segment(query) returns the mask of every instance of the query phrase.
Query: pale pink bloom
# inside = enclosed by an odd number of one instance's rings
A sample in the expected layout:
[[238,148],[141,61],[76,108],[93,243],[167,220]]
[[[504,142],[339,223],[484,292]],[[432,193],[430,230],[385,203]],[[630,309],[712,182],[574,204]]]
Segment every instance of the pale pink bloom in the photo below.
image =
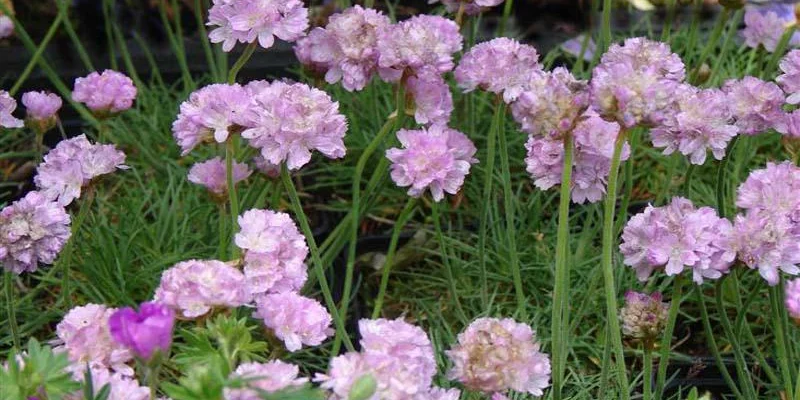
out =
[[453,101],[449,86],[445,80],[439,75],[426,70],[420,73],[416,76],[409,77],[406,83],[407,90],[414,100],[415,108],[415,119],[418,124],[438,124],[447,125],[453,110]]
[[260,363],[252,362],[240,364],[237,368],[229,377],[229,379],[240,379],[244,380],[244,385],[249,389],[224,389],[224,400],[257,400],[262,399],[260,393],[274,393],[281,390],[301,386],[308,382],[308,378],[302,378],[298,377],[300,371],[296,365],[287,363],[279,360],[275,360],[265,363]]
[[57,326],[56,331],[60,344],[58,348],[66,351],[71,362],[81,364],[89,363],[93,365],[109,368],[128,376],[133,375],[133,369],[126,364],[133,360],[133,356],[129,350],[112,339],[109,328],[109,318],[117,310],[104,305],[92,304],[72,308]]
[[223,43],[222,47],[225,52],[232,50],[237,41],[241,43],[252,43],[257,40],[260,46],[264,48],[271,48],[276,37],[288,42],[294,41],[302,37],[309,25],[308,10],[300,0],[214,0],[210,10],[208,26],[215,27],[209,33],[209,37],[212,43]]
[[137,95],[137,89],[131,79],[125,75],[119,72],[111,70],[106,70],[101,73],[93,72],[87,76],[75,80],[72,96],[73,100],[79,102],[84,103],[92,111],[103,115],[108,114],[115,114],[126,110],[132,107],[133,102]]
[[245,285],[245,276],[239,270],[220,261],[212,260],[189,260],[178,263],[162,273],[160,284],[155,292],[154,301],[172,308],[184,318],[193,319],[204,315],[216,308],[235,308],[250,303],[252,299]]
[[232,130],[242,124],[243,113],[251,106],[251,96],[246,89],[237,84],[214,84],[204,87],[192,93],[189,98],[180,105],[180,111],[172,126],[173,136],[182,150],[182,155],[188,154],[194,147],[204,142],[213,142],[222,143],[227,141]]
[[330,327],[332,319],[326,308],[317,301],[313,299],[305,297],[293,292],[262,295],[256,299],[257,311],[252,315],[256,318],[262,319],[266,327],[270,329],[284,344],[288,351],[293,352],[301,349],[303,345],[308,346],[317,346],[334,333]]
[[20,128],[24,126],[24,122],[21,120],[13,116],[12,113],[16,110],[17,104],[16,100],[6,91],[0,90],[0,128]]
[[502,94],[505,102],[510,103],[516,100],[522,92],[528,89],[531,80],[535,75],[543,73],[538,61],[539,54],[533,47],[509,38],[500,37],[474,46],[462,57],[454,73],[456,81],[465,92],[469,92],[477,88],[498,94]]
[[[227,193],[227,174],[225,161],[220,157],[216,157],[212,159],[193,165],[188,174],[188,180],[193,183],[201,185],[213,193],[219,195]],[[233,171],[232,176],[235,184],[248,178],[252,172],[248,166],[244,163],[232,162]]]
[[71,235],[70,222],[70,216],[63,207],[36,191],[31,191],[22,198],[3,208],[0,212],[0,263],[6,271],[19,275],[24,272],[32,272],[37,270],[39,263],[52,264]]
[[379,30],[377,42],[377,47],[379,52],[378,65],[380,74],[383,79],[390,82],[399,81],[406,71],[412,74],[425,69],[430,69],[437,73],[443,73],[449,71],[454,67],[453,54],[461,50],[463,39],[459,31],[458,25],[453,21],[439,16],[425,15],[417,15],[407,20],[386,26]]

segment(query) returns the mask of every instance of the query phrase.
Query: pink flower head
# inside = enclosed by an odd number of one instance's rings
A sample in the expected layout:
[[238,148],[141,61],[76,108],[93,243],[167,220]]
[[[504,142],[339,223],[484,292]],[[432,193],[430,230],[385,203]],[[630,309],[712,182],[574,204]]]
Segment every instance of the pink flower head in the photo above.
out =
[[586,38],[586,34],[581,34],[562,43],[560,47],[563,51],[576,57],[581,58],[586,61],[591,61],[593,60],[597,50],[596,42],[590,37]]
[[624,263],[634,268],[640,281],[646,281],[654,269],[663,267],[667,275],[672,276],[680,273],[687,268],[691,268],[694,282],[700,284],[706,279],[718,279],[727,272],[735,258],[735,247],[732,242],[733,234],[730,222],[726,219],[718,217],[715,210],[709,207],[695,208],[690,200],[680,197],[674,197],[669,205],[657,208],[649,206],[642,212],[632,217],[624,227],[620,249],[624,257]]
[[605,118],[617,121],[626,128],[641,124],[655,124],[662,120],[680,83],[685,77],[684,65],[678,56],[671,52],[668,45],[641,38],[626,39],[623,45],[612,45],[602,58],[600,64],[594,69],[592,79],[590,83],[592,104],[596,111]]
[[[606,179],[610,171],[613,149],[619,133],[619,125],[615,122],[608,122],[597,116],[588,116],[578,123],[573,132],[574,136],[574,147],[571,197],[573,202],[581,204],[587,201],[592,202],[600,201],[606,192]],[[561,183],[564,149],[562,140],[553,139],[548,136],[542,137],[530,136],[525,146],[528,152],[525,161],[527,166],[526,170],[531,176],[536,187],[542,190],[547,190]],[[628,159],[630,152],[630,147],[625,143],[621,157],[622,161]]]
[[444,17],[428,15],[418,15],[404,21],[383,27],[378,33],[377,46],[379,53],[378,63],[380,76],[386,81],[393,82],[400,80],[404,73],[408,69],[415,73],[423,69],[430,69],[438,73],[444,73],[454,68],[453,54],[461,50],[463,39],[455,22]]
[[248,112],[244,124],[246,128],[242,133],[242,137],[248,139],[250,145],[260,150],[263,157],[272,164],[280,164],[285,161],[289,170],[296,170],[308,163],[311,158],[311,151],[316,150],[329,158],[342,158],[346,150],[343,139],[347,129],[346,119],[339,111],[338,103],[333,101],[327,93],[300,83],[291,84],[278,81],[270,84],[262,83],[250,90],[255,103]]
[[738,134],[739,129],[734,123],[732,114],[728,107],[728,99],[723,91],[716,89],[706,89],[698,90],[685,85],[685,89],[676,96],[676,109],[650,132],[654,147],[664,148],[663,154],[671,154],[676,151],[687,156],[692,164],[702,165],[705,161],[709,149],[716,160],[720,160],[724,157],[726,148],[729,141]]
[[521,44],[513,39],[501,37],[474,46],[462,57],[455,71],[455,78],[461,88],[468,92],[472,91],[477,88],[498,94],[502,93],[506,104],[515,101],[523,91],[527,89],[532,77],[543,72],[538,62],[538,53],[532,46]]
[[0,15],[0,39],[4,39],[9,37],[13,35],[15,29],[14,24],[11,18],[5,15]]
[[266,327],[273,331],[276,337],[284,342],[285,348],[291,352],[299,350],[303,345],[310,346],[318,346],[328,337],[332,335],[333,331],[330,327],[332,319],[326,308],[317,301],[313,299],[305,297],[293,292],[269,294],[256,298],[257,311],[252,316],[263,320]]
[[[217,195],[222,195],[227,193],[227,174],[225,161],[218,157],[193,165],[188,174],[188,180],[193,183],[204,186],[211,192]],[[234,184],[246,179],[251,175],[252,171],[245,163],[233,162],[233,178]]]
[[792,50],[783,57],[779,64],[780,70],[784,73],[775,79],[776,81],[787,95],[786,102],[793,105],[800,104],[800,50]]
[[59,110],[62,106],[62,101],[59,96],[48,92],[32,92],[23,93],[22,102],[25,106],[27,111],[27,118],[35,122],[43,121],[51,121],[55,119]]
[[[137,380],[129,374],[125,374],[118,372],[113,372],[104,367],[90,364],[89,366],[91,374],[93,392],[92,394],[94,399],[107,384],[109,389],[107,400],[150,400],[150,389],[146,386],[141,386]],[[73,375],[75,380],[83,382],[86,371],[85,365],[81,364],[74,364],[68,368],[74,370]],[[64,397],[65,400],[83,400],[86,398],[83,391],[79,391]]]
[[[56,333],[61,346],[57,348],[66,351],[72,363],[87,364],[104,368],[110,368],[127,375],[133,375],[133,369],[125,364],[134,358],[129,350],[112,339],[108,323],[110,316],[117,310],[104,305],[92,304],[87,304],[72,309],[66,314],[56,328]],[[81,367],[81,371],[76,371],[76,375],[82,376],[86,369]]]
[[433,4],[439,1],[445,6],[448,12],[453,13],[458,13],[459,8],[463,7],[463,12],[468,15],[476,15],[489,8],[502,4],[504,0],[429,0],[429,4]]
[[63,207],[50,200],[40,192],[32,191],[22,198],[7,206],[0,211],[0,262],[5,270],[17,274],[36,271],[39,263],[52,264],[64,245],[71,236],[70,217]]
[[213,0],[213,4],[209,12],[209,21],[207,25],[215,28],[208,34],[212,43],[222,43],[223,50],[227,52],[231,51],[236,43],[252,43],[258,40],[259,45],[264,48],[271,48],[276,37],[288,42],[292,42],[304,36],[309,24],[308,11],[301,0]]
[[788,137],[796,138],[800,137],[800,109],[796,109],[790,113],[786,113],[784,118],[784,122],[785,126],[777,128],[778,132],[782,133]]
[[724,84],[723,89],[726,93],[728,98],[728,106],[735,120],[735,125],[739,128],[741,133],[751,135],[762,133],[771,128],[775,128],[780,131],[785,130],[785,115],[782,108],[785,99],[784,94],[778,86],[771,82],[767,82],[751,76],[747,76],[739,80],[729,80]]
[[158,352],[167,354],[171,345],[175,316],[171,308],[161,304],[152,302],[141,303],[138,312],[128,306],[118,310],[109,317],[108,324],[112,338],[119,344],[127,348],[137,357],[143,360],[150,360]]
[[[796,22],[794,10],[794,4],[771,4],[764,6],[756,6],[750,5],[746,7],[744,19],[745,27],[740,33],[748,47],[755,48],[762,44],[766,50],[771,53],[775,51],[778,43],[786,30]],[[790,40],[790,45],[797,45],[800,41],[800,37],[796,33]]]
[[430,190],[433,199],[438,202],[444,197],[444,193],[456,194],[462,185],[471,165],[478,162],[474,157],[477,149],[467,136],[456,130],[440,125],[434,125],[427,129],[411,130],[402,129],[396,134],[403,148],[392,148],[386,151],[387,158],[392,162],[391,171],[391,177],[398,186],[403,187],[409,186],[408,195],[419,198],[426,190]]
[[188,99],[180,105],[180,111],[172,126],[173,136],[182,150],[182,155],[186,155],[200,143],[214,141],[221,143],[226,141],[234,127],[241,125],[243,114],[250,106],[251,96],[243,87],[237,84],[212,84],[193,92]]
[[588,105],[588,101],[585,82],[576,80],[569,71],[559,66],[551,72],[535,73],[531,75],[527,88],[511,106],[514,119],[522,125],[522,130],[533,136],[544,136],[551,139],[560,139],[564,133],[573,129],[578,119],[584,112]]
[[620,318],[623,334],[627,337],[638,340],[653,341],[663,333],[668,314],[669,303],[662,303],[662,294],[657,292],[650,294],[640,293],[632,291],[628,291],[625,296],[625,305],[620,310]]
[[406,322],[401,319],[390,320],[384,319],[361,319],[359,323],[360,341],[362,352],[367,358],[374,357],[389,357],[399,363],[403,364],[403,368],[413,372],[417,378],[414,383],[419,383],[420,387],[428,388],[436,371],[436,361],[433,348],[427,334],[420,328]]
[[325,74],[325,80],[329,83],[333,84],[341,80],[344,88],[349,91],[357,91],[363,89],[377,70],[378,53],[377,40],[378,31],[390,25],[388,17],[376,10],[355,5],[329,17],[329,21],[325,28],[314,28],[307,37],[298,42],[295,51],[301,61],[312,68],[322,70]]
[[223,307],[235,308],[251,302],[251,297],[246,288],[244,273],[220,261],[212,260],[189,260],[175,264],[172,268],[163,272],[159,287],[155,290],[154,301],[172,308],[184,318],[192,319],[206,314],[216,307]]
[[262,398],[260,393],[274,393],[281,390],[294,387],[299,387],[308,382],[308,378],[299,378],[299,368],[295,365],[278,360],[274,360],[266,363],[257,363],[253,362],[240,364],[234,372],[230,375],[229,379],[241,379],[245,380],[244,385],[250,389],[224,389],[224,396],[225,400],[258,400]]
[[752,269],[757,269],[770,286],[778,285],[779,280],[779,271],[792,275],[800,274],[800,268],[796,265],[800,264],[800,233],[795,222],[791,221],[789,216],[751,210],[742,215],[737,215],[734,225],[733,234],[733,241],[740,260]]
[[795,279],[787,281],[785,287],[785,304],[790,317],[796,320],[800,320],[800,278]]
[[34,182],[44,195],[50,199],[57,200],[60,205],[67,206],[75,199],[80,197],[81,188],[97,177],[113,172],[117,169],[127,169],[128,167],[123,164],[126,158],[125,154],[113,145],[91,144],[84,134],[76,137],[59,142],[57,146],[44,156],[44,162],[37,167],[37,174],[34,178]]
[[800,169],[788,160],[778,164],[768,162],[765,168],[751,171],[748,177],[739,187],[737,193],[736,205],[744,210],[774,215],[800,216]]
[[517,322],[512,319],[477,318],[458,337],[458,343],[446,353],[454,365],[448,373],[448,378],[460,381],[469,389],[486,393],[502,392],[510,389],[540,397],[548,386],[551,370],[548,356],[541,352],[533,331],[530,326]]
[[74,88],[72,95],[73,100],[84,104],[95,113],[104,116],[110,114],[116,114],[131,108],[137,95],[137,89],[131,79],[125,75],[119,72],[111,70],[106,70],[101,73],[93,72],[85,77],[75,79]]
[[262,295],[268,293],[276,293],[301,290],[307,278],[307,267],[304,261],[308,254],[308,249],[305,239],[289,215],[285,213],[266,210],[253,209],[247,211],[237,219],[241,230],[235,235],[235,244],[244,251],[244,273],[248,290],[253,295]]
[[447,125],[453,110],[453,101],[449,86],[445,80],[438,74],[426,70],[421,72],[416,76],[409,77],[407,81],[407,88],[415,103],[415,119],[418,124],[438,124]]
[[0,128],[20,128],[24,126],[24,121],[14,117],[12,114],[15,110],[17,106],[16,100],[6,91],[0,90]]

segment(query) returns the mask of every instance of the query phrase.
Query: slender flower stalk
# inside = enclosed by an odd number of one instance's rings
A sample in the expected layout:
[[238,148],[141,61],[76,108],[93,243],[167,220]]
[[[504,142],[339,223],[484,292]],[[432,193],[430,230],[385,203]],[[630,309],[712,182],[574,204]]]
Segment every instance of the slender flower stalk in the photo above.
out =
[[[743,348],[740,344],[739,337],[735,333],[724,306],[722,295],[723,294],[722,281],[720,280],[716,282],[715,295],[715,301],[721,325],[722,325],[724,334],[731,345],[738,376],[751,376],[747,366],[748,364],[743,353]],[[746,393],[748,398],[758,398],[757,391],[753,385],[753,381],[745,379],[740,381],[742,385],[742,390]],[[767,364],[766,368],[769,368]]]
[[[75,240],[69,240],[66,244],[57,262],[57,265],[61,271],[62,275],[62,280],[60,293],[61,299],[66,301],[66,304],[71,307],[72,303],[70,284],[71,263]],[[80,231],[81,227],[94,203],[95,193],[94,189],[91,185],[87,191],[85,200],[81,203],[80,208],[76,217],[73,221],[71,228],[72,233],[70,237],[77,237]]]
[[[231,224],[231,234],[235,233],[239,211],[239,202],[234,177],[234,169],[235,147],[234,139],[229,137],[226,144],[226,178],[230,208]],[[230,250],[232,259],[237,259],[239,255],[239,249],[232,240],[231,243]]]
[[783,284],[769,287],[769,294],[771,305],[773,327],[776,343],[776,351],[785,393],[789,399],[796,399],[792,383],[791,355],[786,336],[787,331],[786,328],[787,320],[782,300]]
[[383,263],[382,272],[379,290],[372,313],[372,319],[376,319],[380,317],[386,291],[388,286],[389,276],[392,268],[400,234],[407,223],[413,215],[417,201],[414,197],[409,197],[403,209],[399,215],[395,223],[393,228],[389,246]]
[[655,398],[658,399],[662,398],[664,386],[666,381],[666,374],[669,363],[669,357],[671,349],[672,339],[678,313],[683,295],[683,288],[685,279],[682,274],[676,276],[673,283],[672,297],[670,301],[670,307],[666,325],[663,334],[660,345],[659,364],[657,372],[655,391]]
[[334,321],[336,332],[336,337],[341,337],[348,351],[354,351],[353,345],[350,339],[347,335],[344,324],[332,296],[325,274],[325,268],[322,262],[318,248],[307,218],[301,204],[297,191],[289,173],[288,168],[284,162],[281,167],[281,180],[289,196],[291,206],[296,218],[300,224],[301,230],[305,237],[312,256],[313,269],[318,281],[327,307]]
[[706,339],[708,342],[708,346],[711,351],[713,356],[722,375],[730,390],[733,392],[736,399],[744,399],[741,392],[736,385],[727,369],[726,365],[723,360],[718,349],[708,314],[704,296],[700,285],[695,285],[695,290],[697,297],[698,303],[700,306],[703,325]]
[[717,48],[719,39],[730,15],[730,8],[724,7],[712,31],[710,38],[703,49],[694,69],[691,74],[689,81],[690,82],[696,83],[700,69],[700,68],[709,56],[712,50]]
[[653,396],[652,387],[652,371],[653,367],[652,356],[652,347],[649,343],[645,343],[643,347],[643,367],[644,371],[643,376],[643,400],[652,400]]
[[454,276],[448,253],[445,246],[443,230],[441,225],[440,206],[439,202],[435,201],[431,203],[432,218],[435,226],[437,237],[441,250],[441,255],[450,288],[451,295],[455,303],[457,311],[462,321],[468,321],[468,319],[460,301]]
[[502,99],[499,96],[496,103],[495,110],[487,139],[487,153],[483,187],[483,202],[484,206],[479,223],[479,241],[478,245],[480,269],[481,270],[482,300],[484,307],[488,304],[488,282],[486,265],[487,263],[486,250],[487,232],[489,215],[492,208],[488,206],[492,201],[492,188],[494,180],[496,145],[498,126],[501,122],[500,118],[501,112],[500,108]]
[[258,46],[258,42],[253,42],[248,45],[240,56],[236,62],[232,67],[228,75],[228,84],[235,84],[237,76],[240,71],[253,55]]
[[21,349],[21,345],[19,331],[16,318],[14,299],[15,298],[14,281],[14,273],[10,271],[5,271],[4,287],[5,287],[7,317],[9,326],[12,336],[14,348],[18,350]]

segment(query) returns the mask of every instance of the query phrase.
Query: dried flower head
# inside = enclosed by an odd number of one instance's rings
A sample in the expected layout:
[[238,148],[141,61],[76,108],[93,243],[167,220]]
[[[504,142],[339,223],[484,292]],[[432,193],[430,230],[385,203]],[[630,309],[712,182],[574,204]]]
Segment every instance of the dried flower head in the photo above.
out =
[[511,107],[514,118],[522,126],[522,130],[532,136],[541,136],[551,139],[559,139],[567,132],[571,131],[588,106],[588,100],[585,82],[575,79],[569,71],[561,66],[550,72],[534,73],[528,81],[528,85]]
[[667,317],[669,304],[662,302],[662,297],[661,293],[644,294],[632,291],[628,291],[625,296],[625,305],[621,308],[619,317],[622,324],[623,335],[630,338],[642,341],[646,343],[651,343],[661,335],[664,330]]

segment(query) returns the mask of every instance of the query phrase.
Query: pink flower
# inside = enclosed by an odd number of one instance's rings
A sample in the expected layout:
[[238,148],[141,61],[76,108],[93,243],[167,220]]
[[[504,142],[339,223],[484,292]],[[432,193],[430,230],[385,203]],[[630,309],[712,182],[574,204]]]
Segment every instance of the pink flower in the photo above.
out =
[[62,101],[59,96],[48,92],[31,92],[23,93],[22,102],[25,106],[27,111],[27,118],[36,121],[49,120],[55,118],[62,105]]
[[73,100],[78,102],[85,103],[88,108],[94,112],[102,115],[109,114],[115,114],[126,110],[132,107],[133,102],[137,95],[137,89],[131,79],[125,75],[119,72],[111,70],[106,70],[101,73],[93,72],[84,78],[76,78],[72,95]]
[[12,114],[15,110],[17,106],[16,100],[6,91],[0,90],[0,128],[20,128],[24,126],[24,121],[14,117]]
[[36,271],[39,263],[52,264],[64,245],[71,236],[70,217],[63,207],[50,200],[40,192],[32,191],[21,199],[4,208],[0,212],[0,263],[6,271],[17,274]]
[[501,392],[511,389],[541,397],[544,389],[548,387],[551,369],[548,356],[539,351],[540,347],[530,326],[515,321],[509,318],[504,319],[490,318],[477,318],[458,337],[458,343],[450,350],[445,352],[454,365],[448,373],[448,378],[457,380],[470,389],[486,393]]
[[[188,174],[188,180],[193,183],[204,186],[211,192],[217,195],[222,195],[227,193],[227,174],[225,161],[218,157],[213,158],[213,159],[193,165]],[[247,164],[235,162],[233,164],[233,178],[234,184],[247,179],[252,173]]]
[[[796,23],[793,4],[770,4],[765,6],[747,6],[744,17],[745,27],[740,33],[748,47],[755,48],[762,44],[769,53],[774,52],[781,38],[790,25]],[[790,41],[790,45],[796,45],[800,40],[800,36],[794,35]]]
[[252,43],[257,40],[260,46],[264,48],[271,48],[276,37],[290,43],[302,37],[309,25],[308,10],[300,0],[213,0],[213,4],[209,12],[209,21],[207,25],[215,28],[208,34],[212,43],[223,43],[222,48],[227,52],[233,48],[237,41],[241,43]]
[[172,126],[173,136],[182,150],[182,155],[186,155],[200,143],[212,141],[222,143],[227,140],[233,128],[242,124],[242,117],[251,104],[251,96],[243,87],[237,84],[212,84],[193,92],[188,99],[180,105],[180,111]]
[[[134,358],[128,349],[114,341],[111,336],[108,323],[110,317],[117,309],[108,308],[104,305],[92,304],[72,308],[63,318],[56,328],[56,333],[61,344],[59,348],[67,352],[71,362],[83,364],[88,363],[95,366],[106,368],[111,368],[126,375],[133,375],[133,369],[125,364]],[[82,376],[86,369],[81,367],[82,371],[76,371],[76,375]]]
[[329,158],[342,158],[346,151],[343,140],[347,127],[346,119],[339,111],[338,103],[333,101],[327,93],[300,83],[291,84],[278,81],[270,84],[263,82],[251,89],[251,94],[255,102],[246,115],[242,137],[248,139],[250,145],[260,150],[263,158],[273,164],[280,164],[285,161],[289,170],[299,169],[310,161],[312,151],[316,150]]
[[771,214],[751,210],[742,215],[737,215],[735,220],[732,239],[739,259],[752,269],[757,269],[770,286],[778,285],[779,280],[779,271],[792,275],[800,274],[800,233],[795,222],[791,221],[787,215]]
[[162,273],[160,284],[155,292],[154,301],[165,305],[179,312],[181,316],[190,319],[202,316],[206,314],[216,307],[222,307],[235,308],[250,303],[252,299],[246,288],[244,274],[237,269],[220,261],[212,260],[188,260],[177,264]]
[[415,103],[415,119],[418,124],[438,124],[447,125],[453,110],[453,102],[450,88],[447,83],[440,75],[427,70],[420,73],[416,76],[409,77],[407,81],[407,88]]
[[377,46],[379,53],[378,63],[380,76],[386,81],[393,82],[400,80],[407,69],[415,73],[427,68],[440,74],[449,71],[454,67],[453,54],[461,50],[463,39],[459,31],[458,25],[453,21],[439,16],[425,15],[418,15],[404,21],[383,27],[378,33]]
[[741,133],[751,135],[762,133],[771,128],[781,131],[785,131],[785,115],[782,109],[785,99],[784,94],[778,86],[771,82],[767,82],[751,76],[747,76],[739,80],[729,80],[724,85],[722,90],[726,92],[728,106],[735,120],[735,125],[739,128]]
[[266,327],[273,331],[276,337],[284,342],[285,348],[291,352],[299,350],[303,345],[310,346],[318,346],[328,337],[332,335],[333,331],[330,327],[332,319],[326,308],[317,301],[313,299],[305,297],[293,292],[284,292],[286,293],[267,294],[256,299],[257,310],[252,316],[263,320]]
[[800,321],[800,278],[792,280],[787,280],[785,288],[785,303],[790,317]]
[[800,216],[800,169],[790,161],[779,163],[768,162],[765,168],[751,171],[746,180],[738,187],[736,205],[746,210],[773,215]]
[[429,0],[429,5],[440,1],[450,13],[457,13],[460,7],[463,7],[463,12],[468,15],[475,15],[480,13],[486,9],[502,4],[504,0]]
[[390,357],[397,362],[402,364],[405,369],[412,370],[417,377],[415,381],[423,387],[428,387],[436,373],[436,361],[433,348],[429,338],[423,330],[400,319],[391,320],[383,319],[361,319],[358,324],[361,337],[360,343],[362,353],[368,358],[375,356],[381,357],[385,356]]
[[[90,365],[91,376],[93,392],[92,395],[97,396],[104,386],[108,385],[109,389],[107,400],[150,400],[150,389],[146,386],[141,386],[135,378],[118,372],[113,372],[101,366]],[[86,367],[81,364],[70,366],[75,369],[73,375],[75,380],[83,382],[86,371]],[[86,398],[83,391],[78,391],[65,397],[66,400],[82,400]]]
[[253,389],[224,389],[224,396],[225,400],[258,400],[262,398],[259,392],[274,393],[284,389],[301,386],[308,382],[308,378],[299,378],[299,368],[295,365],[278,360],[274,360],[266,363],[257,363],[253,362],[240,364],[234,372],[230,375],[229,379],[243,379],[245,386]]
[[391,177],[398,186],[402,187],[411,186],[407,193],[413,197],[420,197],[426,190],[430,190],[433,199],[438,202],[444,197],[444,193],[456,194],[462,185],[471,165],[479,161],[473,157],[477,150],[471,141],[461,132],[439,125],[434,125],[427,129],[415,130],[402,129],[396,134],[403,148],[392,148],[386,151],[386,156],[392,162],[391,171]]
[[800,137],[800,108],[789,113],[785,113],[784,122],[785,126],[779,127],[777,130],[781,133],[789,137],[795,138]]
[[544,72],[532,73],[525,89],[511,106],[512,113],[516,121],[521,124],[522,130],[532,136],[542,136],[552,139],[560,139],[564,133],[573,130],[579,117],[583,115],[588,105],[588,99],[585,82],[576,80],[569,71],[562,67],[558,67],[551,72]]
[[527,89],[532,78],[537,75],[542,73],[541,67],[538,62],[539,55],[532,46],[521,44],[513,39],[501,37],[474,46],[462,57],[458,66],[455,70],[455,78],[459,85],[467,93],[477,88],[498,94],[502,94],[506,104],[515,101],[523,91]]
[[13,35],[15,29],[14,24],[10,17],[4,15],[0,15],[0,39],[4,39],[9,37]]
[[780,69],[783,73],[775,79],[776,81],[787,95],[786,102],[795,105],[800,103],[800,50],[792,50],[782,58],[779,65]]

